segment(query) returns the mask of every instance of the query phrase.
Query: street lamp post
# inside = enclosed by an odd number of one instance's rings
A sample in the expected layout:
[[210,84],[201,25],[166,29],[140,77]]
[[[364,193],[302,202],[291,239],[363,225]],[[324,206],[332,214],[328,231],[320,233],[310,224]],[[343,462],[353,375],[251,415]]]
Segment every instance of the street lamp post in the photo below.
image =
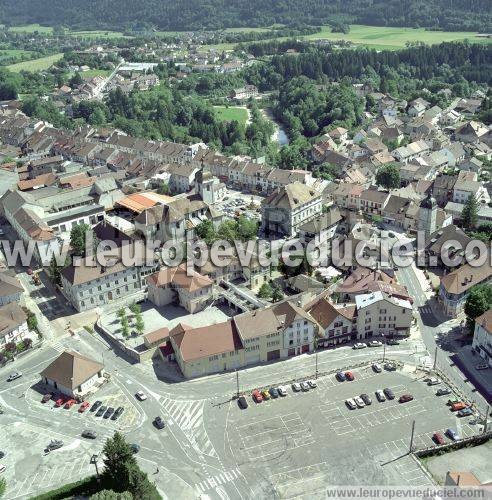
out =
[[386,345],[386,339],[384,334],[382,335],[383,339],[383,358],[382,360],[384,364],[385,361]]
[[319,352],[315,351],[315,379],[319,378],[318,377],[318,353]]
[[411,436],[409,449],[409,453],[412,453],[413,449],[414,434],[415,428],[415,420],[412,421]]
[[90,462],[94,464],[95,465],[96,475],[97,480],[99,481],[100,479],[98,467],[97,461],[98,457],[98,454],[93,454],[91,457],[91,458]]
[[238,399],[239,397],[240,392],[239,389],[239,373],[237,369],[236,370],[236,394]]

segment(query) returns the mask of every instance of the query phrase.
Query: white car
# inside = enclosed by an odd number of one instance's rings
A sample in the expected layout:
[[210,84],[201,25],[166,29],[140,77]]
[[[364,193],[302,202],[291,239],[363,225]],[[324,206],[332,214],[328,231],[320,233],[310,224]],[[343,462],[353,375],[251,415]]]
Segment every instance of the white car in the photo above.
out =
[[373,371],[377,373],[381,373],[382,371],[382,367],[378,363],[374,363],[372,366]]
[[287,392],[286,387],[282,386],[278,387],[278,392],[282,397],[287,396]]
[[367,344],[363,343],[356,343],[355,345],[354,343],[353,349],[362,349],[367,347]]
[[383,345],[382,342],[375,340],[371,341],[368,344],[369,347],[379,347]]
[[313,380],[308,380],[307,382],[311,388],[315,388],[317,387],[317,383]]
[[298,383],[293,383],[292,386],[292,390],[293,388],[294,392],[300,392],[301,390],[301,385]]
[[310,384],[308,382],[304,381],[302,382],[301,383],[301,389],[306,392],[310,390]]
[[427,384],[430,386],[434,385],[438,385],[442,382],[440,380],[434,377],[430,377],[432,378],[429,378]]
[[147,395],[142,391],[138,391],[135,396],[138,400],[143,401],[147,399]]
[[2,464],[0,464],[0,473],[3,473],[6,469],[6,465]]
[[352,398],[350,398],[346,400],[345,403],[346,404],[348,408],[352,410],[357,408],[357,406],[355,402]]
[[365,407],[365,404],[363,400],[358,396],[353,398],[358,408],[362,408]]

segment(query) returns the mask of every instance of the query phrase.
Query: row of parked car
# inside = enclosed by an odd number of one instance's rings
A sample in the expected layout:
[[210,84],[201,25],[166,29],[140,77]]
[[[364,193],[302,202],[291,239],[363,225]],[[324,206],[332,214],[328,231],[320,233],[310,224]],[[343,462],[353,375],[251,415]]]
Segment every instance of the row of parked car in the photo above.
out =
[[[456,412],[456,415],[461,418],[461,417],[472,416],[474,413],[471,407],[456,397],[451,397],[453,398],[448,399],[447,404],[452,412]],[[437,396],[451,395],[452,391],[446,387],[442,387],[437,390],[436,395]],[[442,384],[440,380],[434,377],[431,377],[425,380],[429,386],[437,385]]]
[[[270,389],[261,391],[257,389],[253,391],[251,395],[253,400],[256,404],[269,400],[287,396],[288,392],[287,386],[271,387]],[[317,383],[313,380],[306,381],[293,383],[291,387],[292,387],[293,392],[306,392],[317,387]],[[249,406],[245,396],[240,396],[238,399],[238,404],[241,409],[245,409]]]
[[[362,408],[372,404],[371,398],[366,394],[362,394],[359,396],[354,397],[346,400],[345,403],[348,408],[352,410],[358,408]],[[394,392],[389,388],[382,389],[384,390],[379,389],[375,391],[376,399],[380,402],[386,401],[386,399],[391,400],[395,399]],[[399,403],[404,403],[412,401],[414,399],[413,395],[409,394],[404,394],[398,399]]]
[[[353,349],[363,349],[369,347],[379,347],[383,346],[383,342],[377,340],[373,340],[366,343],[364,342],[360,342],[356,343],[353,345]],[[399,341],[395,339],[387,339],[385,343],[387,344],[385,345],[399,345]]]
[[[102,417],[106,419],[111,418],[111,420],[117,420],[124,411],[124,407],[121,406],[115,409],[112,407],[108,407],[102,404],[102,401],[97,400],[92,405],[92,407],[88,401],[83,401],[78,408],[78,413],[83,413],[90,407],[89,411],[95,413],[95,417]],[[75,399],[64,396],[59,396],[54,403],[54,407],[59,408],[63,406],[65,409],[69,409],[77,403]],[[44,404],[51,400],[55,397],[54,393],[47,393],[42,398],[41,402]]]

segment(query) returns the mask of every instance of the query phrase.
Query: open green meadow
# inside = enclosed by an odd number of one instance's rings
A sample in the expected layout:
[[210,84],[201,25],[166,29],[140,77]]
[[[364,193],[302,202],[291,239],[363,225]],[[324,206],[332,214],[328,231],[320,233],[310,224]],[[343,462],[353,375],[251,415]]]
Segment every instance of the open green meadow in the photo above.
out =
[[[103,39],[128,38],[132,37],[125,36],[121,31],[98,30],[84,30],[78,31],[66,30],[65,33],[69,36],[83,38]],[[10,27],[9,30],[13,32],[24,33],[33,33],[37,32],[41,34],[53,34],[53,28],[39,25],[40,24],[33,24],[29,25]]]
[[214,106],[214,110],[218,118],[222,121],[237,121],[242,124],[245,125],[248,119],[249,114],[246,108],[230,106],[231,107],[221,106]]
[[20,49],[0,49],[0,64],[7,60],[12,63],[12,58],[20,60],[27,58],[32,56],[33,52]]
[[59,53],[53,55],[31,60],[13,64],[6,67],[11,71],[16,72],[25,71],[36,72],[45,70],[49,68],[63,57],[63,53]]
[[111,70],[92,69],[90,70],[79,73],[83,78],[88,77],[90,78],[98,76],[107,77],[111,74]]

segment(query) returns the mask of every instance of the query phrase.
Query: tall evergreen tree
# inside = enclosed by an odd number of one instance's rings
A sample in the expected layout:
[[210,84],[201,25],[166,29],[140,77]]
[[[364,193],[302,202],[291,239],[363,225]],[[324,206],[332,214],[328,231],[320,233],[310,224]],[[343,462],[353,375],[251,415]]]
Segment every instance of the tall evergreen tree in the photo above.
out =
[[477,224],[478,220],[478,203],[474,195],[472,193],[468,199],[462,211],[462,224],[464,228],[470,230],[475,228]]

